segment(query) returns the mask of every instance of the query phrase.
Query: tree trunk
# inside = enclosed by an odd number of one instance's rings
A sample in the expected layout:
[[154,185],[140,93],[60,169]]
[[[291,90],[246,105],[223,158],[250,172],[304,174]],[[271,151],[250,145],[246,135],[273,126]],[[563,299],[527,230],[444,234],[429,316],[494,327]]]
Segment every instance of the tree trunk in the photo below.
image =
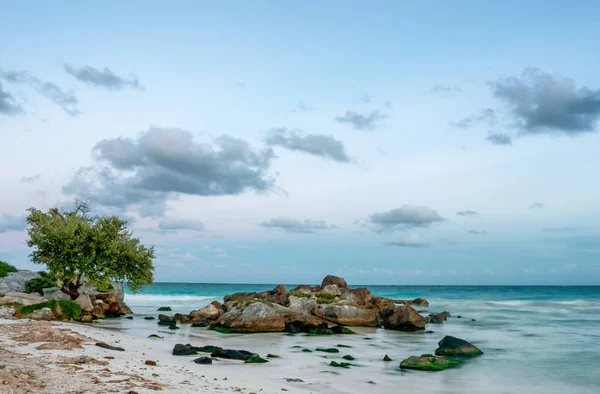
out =
[[63,282],[62,286],[60,290],[64,293],[70,296],[70,299],[74,301],[75,300],[79,297],[79,289],[82,285],[81,280],[81,275],[78,275],[75,283],[63,281]]

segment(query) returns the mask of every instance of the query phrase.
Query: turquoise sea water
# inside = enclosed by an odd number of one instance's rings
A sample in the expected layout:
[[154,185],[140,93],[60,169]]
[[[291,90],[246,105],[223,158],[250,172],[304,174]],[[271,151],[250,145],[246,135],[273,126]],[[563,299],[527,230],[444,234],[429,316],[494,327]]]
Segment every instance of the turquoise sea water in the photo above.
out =
[[[447,310],[453,315],[445,324],[428,326],[435,334],[393,332],[377,329],[362,330],[361,335],[370,337],[372,341],[360,341],[358,336],[352,339],[357,348],[352,352],[363,356],[363,375],[350,372],[346,379],[357,379],[356,386],[365,379],[379,381],[377,392],[394,392],[394,385],[401,384],[410,391],[456,393],[598,393],[600,389],[600,346],[600,287],[448,286],[351,286],[369,288],[373,294],[398,299],[421,297],[429,300],[430,308],[418,308],[424,313]],[[138,316],[156,314],[156,307],[168,305],[176,312],[188,313],[228,294],[240,291],[261,291],[272,289],[275,285],[157,283],[138,294],[126,293],[126,301]],[[485,355],[469,362],[457,370],[447,371],[437,374],[398,371],[397,364],[382,366],[377,360],[386,352],[396,360],[415,354],[434,352],[435,345],[444,335],[454,335],[470,341],[484,350]],[[155,326],[142,321],[129,328],[142,334],[155,330]],[[282,337],[277,346],[287,346],[290,337]],[[335,392],[354,392],[341,389]],[[340,378],[332,375],[331,380]],[[131,321],[122,324],[132,325]]]

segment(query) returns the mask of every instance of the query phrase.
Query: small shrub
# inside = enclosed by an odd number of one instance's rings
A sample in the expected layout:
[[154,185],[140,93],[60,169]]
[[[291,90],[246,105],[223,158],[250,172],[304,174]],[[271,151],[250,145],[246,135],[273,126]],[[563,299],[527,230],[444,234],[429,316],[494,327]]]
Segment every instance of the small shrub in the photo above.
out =
[[108,284],[102,284],[97,286],[95,290],[100,293],[106,293],[110,292],[114,290],[114,286],[110,283],[106,283]]
[[334,295],[324,293],[320,293],[317,297],[316,302],[319,304],[329,304],[335,301],[336,296]]
[[37,277],[26,282],[25,283],[25,293],[37,293],[43,296],[43,288],[57,287],[57,279],[52,275],[44,271],[40,271]]
[[0,261],[0,278],[6,277],[9,273],[16,272],[18,271],[15,267],[3,261]]
[[64,319],[72,319],[76,320],[80,318],[82,313],[81,307],[76,303],[72,301],[64,300],[56,301],[58,300],[52,300],[41,303],[23,306],[19,310],[19,314],[23,316],[31,313],[37,310],[44,308],[50,308],[57,317]]
[[4,297],[6,295],[4,293],[0,293],[0,298]]
[[311,296],[312,295],[308,294],[302,292],[297,291],[293,291],[289,292],[289,294],[291,297],[292,295],[299,298],[310,298]]

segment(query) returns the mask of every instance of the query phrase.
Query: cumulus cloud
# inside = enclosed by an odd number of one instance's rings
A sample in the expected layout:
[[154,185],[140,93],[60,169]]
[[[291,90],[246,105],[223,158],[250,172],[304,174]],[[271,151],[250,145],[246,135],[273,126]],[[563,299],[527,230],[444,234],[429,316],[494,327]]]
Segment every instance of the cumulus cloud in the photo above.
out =
[[41,95],[63,109],[69,116],[76,116],[81,113],[77,108],[79,101],[72,92],[65,92],[60,87],[53,83],[44,81],[27,71],[7,71],[0,73],[0,76],[10,83],[19,84],[25,84],[30,86]]
[[483,230],[469,230],[469,234],[476,235],[483,235],[487,234],[487,232]]
[[204,224],[201,221],[192,219],[177,218],[171,217],[165,217],[159,221],[158,226],[160,230],[180,230],[203,231],[205,228]]
[[421,237],[411,235],[411,236],[404,237],[398,240],[386,242],[386,246],[394,246],[405,247],[422,248],[429,247],[432,245],[429,243],[419,238]]
[[370,225],[375,232],[383,232],[410,229],[408,228],[428,227],[432,224],[445,221],[437,212],[428,207],[404,205],[400,208],[384,212],[372,214],[369,218]]
[[577,88],[573,79],[544,72],[537,68],[526,68],[519,77],[510,77],[498,80],[490,83],[494,96],[504,102],[509,108],[513,117],[515,126],[524,134],[559,133],[574,135],[595,131],[597,122],[600,117],[600,89],[591,89],[587,87]]
[[9,115],[14,115],[19,114],[23,112],[23,108],[19,105],[15,103],[14,97],[9,93],[3,90],[2,84],[0,82],[0,114]]
[[41,174],[37,174],[37,175],[22,177],[20,180],[21,183],[33,183],[37,182],[41,178]]
[[338,227],[328,224],[322,220],[319,221],[307,220],[302,221],[294,219],[282,217],[274,218],[260,224],[261,227],[270,228],[274,228],[282,230],[288,233],[294,233],[311,234],[323,230],[335,229]]
[[330,135],[316,134],[305,134],[298,130],[289,130],[285,128],[278,128],[272,130],[265,140],[266,144],[272,146],[277,146],[294,151],[299,151],[329,159],[339,162],[346,163],[351,161],[345,150],[344,143]]
[[457,122],[450,123],[454,126],[460,128],[469,128],[481,123],[486,123],[491,126],[495,125],[496,121],[496,114],[494,110],[490,108],[485,108],[470,116],[463,118]]
[[490,133],[486,139],[486,141],[487,141],[493,145],[500,146],[507,146],[512,145],[512,139],[508,134],[502,133]]
[[11,231],[22,231],[26,229],[27,225],[25,217],[21,216],[15,216],[6,214],[2,214],[0,217],[0,233],[3,233]]
[[426,94],[442,94],[457,93],[462,92],[462,88],[454,86],[450,86],[446,85],[436,84],[425,93]]
[[137,206],[144,217],[159,217],[164,215],[167,200],[177,198],[179,194],[203,196],[236,195],[249,191],[266,192],[274,188],[274,180],[267,175],[273,155],[272,149],[257,150],[244,140],[225,135],[215,139],[212,144],[196,142],[190,132],[175,128],[165,128],[151,127],[136,139],[118,138],[101,140],[93,147],[93,155],[96,161],[96,166],[80,168],[70,181],[62,188],[65,194],[88,199],[100,205],[124,209],[130,206]]
[[341,123],[350,125],[353,128],[357,130],[366,131],[373,130],[381,126],[381,121],[385,120],[388,116],[378,111],[374,111],[368,114],[362,114],[358,112],[354,111],[347,111],[344,115],[335,117],[335,120]]
[[533,202],[529,207],[529,209],[540,209],[545,208],[545,205],[543,203],[539,202]]
[[475,211],[467,210],[463,211],[460,211],[456,212],[456,215],[466,217],[474,217],[479,215],[479,213]]
[[65,71],[80,81],[90,86],[96,87],[100,87],[112,90],[121,90],[127,87],[141,90],[145,89],[140,83],[137,77],[132,77],[128,78],[122,77],[116,74],[107,67],[101,70],[88,66],[77,68],[66,63],[64,66]]

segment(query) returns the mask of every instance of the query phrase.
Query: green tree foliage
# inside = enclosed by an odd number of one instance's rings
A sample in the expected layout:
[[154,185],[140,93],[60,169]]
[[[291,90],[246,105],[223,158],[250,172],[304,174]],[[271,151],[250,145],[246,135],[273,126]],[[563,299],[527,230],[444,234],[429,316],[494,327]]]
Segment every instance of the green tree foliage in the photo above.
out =
[[51,274],[44,271],[38,272],[38,277],[32,279],[25,282],[24,289],[25,293],[37,293],[43,296],[43,288],[57,287],[57,278]]
[[27,243],[33,250],[30,256],[34,263],[45,264],[49,272],[57,278],[61,285],[61,291],[69,295],[74,301],[79,295],[79,289],[84,283],[94,285],[101,288],[107,288],[112,280],[128,282],[128,287],[134,292],[143,286],[153,284],[153,271],[154,247],[146,248],[126,227],[126,222],[115,216],[90,216],[89,202],[76,201],[76,209],[72,211],[60,211],[54,208],[45,213],[35,208],[30,208],[27,219],[29,236]]
[[15,267],[5,262],[1,261],[0,262],[0,278],[6,277],[8,274],[9,273],[18,271]]

